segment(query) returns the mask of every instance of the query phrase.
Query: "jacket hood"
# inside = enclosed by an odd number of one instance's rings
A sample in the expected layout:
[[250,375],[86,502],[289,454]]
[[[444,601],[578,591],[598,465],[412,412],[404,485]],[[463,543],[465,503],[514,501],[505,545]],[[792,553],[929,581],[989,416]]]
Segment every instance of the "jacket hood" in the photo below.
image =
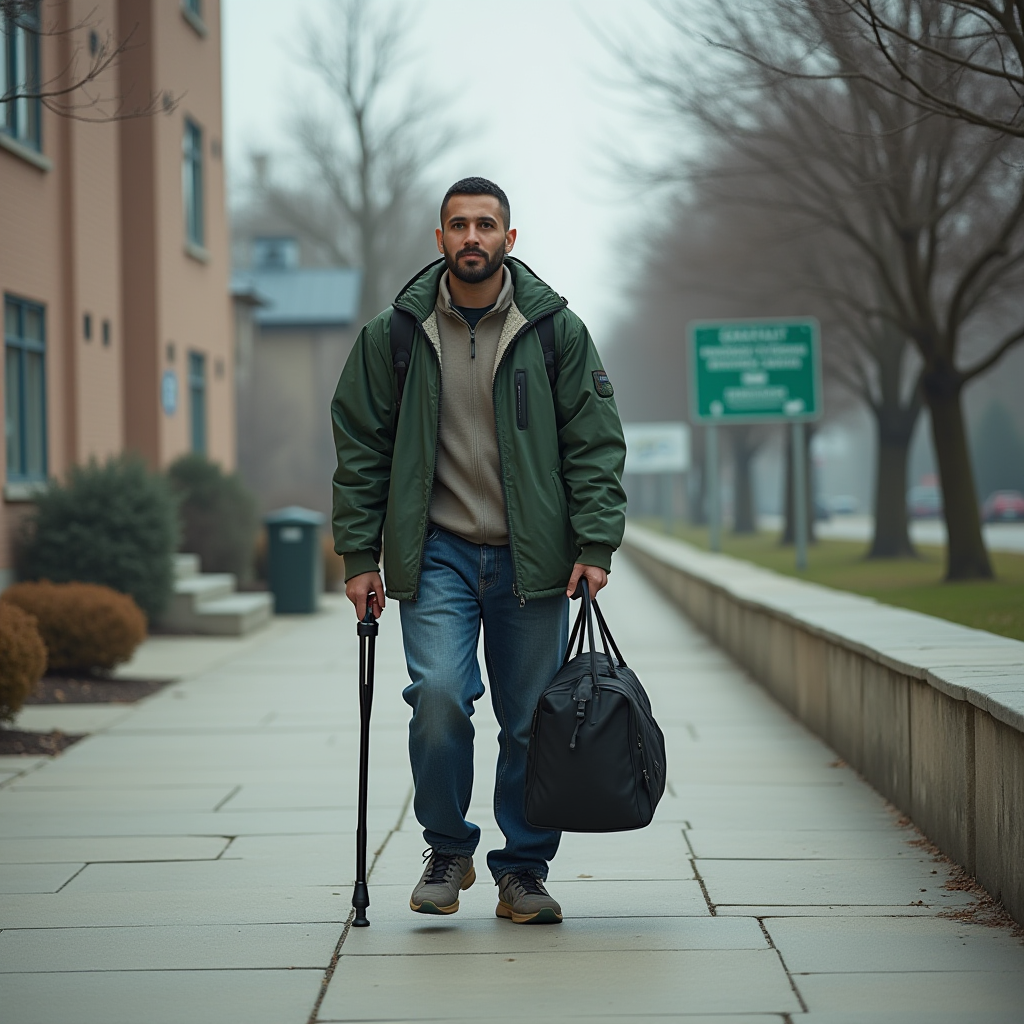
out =
[[[515,257],[507,256],[504,263],[511,273],[514,291],[514,302],[527,321],[531,322],[563,306],[565,301],[523,262]],[[418,273],[397,295],[393,305],[411,312],[421,324],[432,314],[436,303],[440,279],[447,268],[442,257],[430,264]]]

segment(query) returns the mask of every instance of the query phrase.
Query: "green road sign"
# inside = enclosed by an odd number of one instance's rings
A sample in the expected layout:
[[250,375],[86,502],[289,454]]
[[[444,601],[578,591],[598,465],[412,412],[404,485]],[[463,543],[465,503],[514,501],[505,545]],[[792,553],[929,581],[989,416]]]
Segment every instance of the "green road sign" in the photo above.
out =
[[688,327],[689,343],[690,419],[701,422],[727,422],[813,421],[821,416],[821,369],[819,324],[812,318],[791,319],[741,320],[725,322],[694,321]]

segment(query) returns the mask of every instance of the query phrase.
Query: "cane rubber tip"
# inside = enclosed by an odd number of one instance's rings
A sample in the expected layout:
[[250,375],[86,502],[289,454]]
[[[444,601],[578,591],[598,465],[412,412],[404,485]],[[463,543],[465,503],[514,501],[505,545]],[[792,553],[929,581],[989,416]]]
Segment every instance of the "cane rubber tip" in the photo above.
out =
[[358,915],[353,921],[353,927],[368,927],[370,923],[365,916],[359,917]]

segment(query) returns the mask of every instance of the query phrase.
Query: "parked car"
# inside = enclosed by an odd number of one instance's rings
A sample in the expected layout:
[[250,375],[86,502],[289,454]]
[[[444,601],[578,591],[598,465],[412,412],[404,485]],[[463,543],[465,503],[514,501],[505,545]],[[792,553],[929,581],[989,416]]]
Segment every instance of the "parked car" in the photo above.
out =
[[982,520],[987,523],[1005,521],[1024,521],[1024,496],[1018,491],[1007,490],[994,492],[988,496],[982,507]]
[[828,505],[830,510],[833,515],[853,515],[857,513],[859,509],[859,503],[856,497],[852,495],[837,495],[832,497],[828,501]]
[[940,517],[943,512],[943,504],[941,492],[937,485],[925,484],[912,487],[908,492],[907,499],[907,508],[908,516],[913,519],[934,518]]

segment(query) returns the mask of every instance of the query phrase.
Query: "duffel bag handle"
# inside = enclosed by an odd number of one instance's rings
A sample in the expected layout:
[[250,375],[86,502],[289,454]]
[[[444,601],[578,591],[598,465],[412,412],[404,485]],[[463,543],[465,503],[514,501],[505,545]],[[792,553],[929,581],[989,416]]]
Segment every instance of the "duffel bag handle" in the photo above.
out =
[[[571,633],[562,664],[567,664],[572,656],[572,649],[578,638],[577,657],[582,654],[586,635],[589,631],[591,663],[591,675],[595,689],[599,687],[596,654],[596,640],[592,609],[597,613],[602,645],[613,677],[617,677],[616,664],[609,649],[610,632],[598,605],[596,598],[591,598],[589,590],[589,582],[584,576],[580,581],[581,606]],[[611,644],[621,665],[625,664],[613,640]],[[586,619],[586,626],[581,629]]]

